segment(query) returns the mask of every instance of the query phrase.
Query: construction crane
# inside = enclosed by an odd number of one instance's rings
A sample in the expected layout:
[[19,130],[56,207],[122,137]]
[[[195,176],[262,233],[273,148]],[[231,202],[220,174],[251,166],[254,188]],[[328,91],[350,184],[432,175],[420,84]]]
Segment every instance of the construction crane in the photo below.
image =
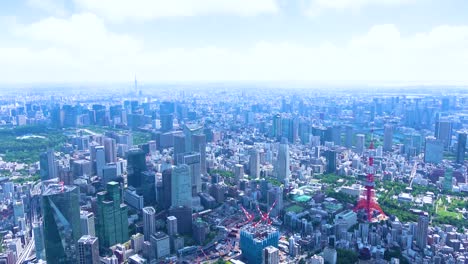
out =
[[271,225],[271,221],[272,222],[270,218],[270,214],[277,202],[277,200],[274,201],[274,202],[267,212],[268,213],[263,213],[260,209],[257,203],[257,210],[258,210],[261,217],[261,218],[258,222],[254,224],[254,227],[261,223],[261,222],[265,222],[267,225]]

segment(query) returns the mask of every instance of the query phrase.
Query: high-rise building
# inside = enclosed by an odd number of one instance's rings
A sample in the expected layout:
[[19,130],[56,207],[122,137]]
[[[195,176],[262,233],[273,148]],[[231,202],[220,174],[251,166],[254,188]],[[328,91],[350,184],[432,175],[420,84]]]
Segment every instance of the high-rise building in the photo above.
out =
[[248,261],[248,263],[262,263],[262,259],[263,251],[266,247],[271,246],[278,247],[279,238],[279,234],[278,230],[274,227],[269,225],[259,225],[255,226],[249,225],[242,228],[240,232],[240,247],[242,251],[242,255],[244,259]]
[[205,134],[201,134],[196,134],[192,135],[192,146],[193,144],[192,151],[194,151],[200,153],[200,172],[203,176],[207,174],[206,163],[206,138]]
[[353,143],[354,134],[354,130],[352,126],[350,125],[349,125],[345,127],[345,147],[350,148],[352,147]]
[[183,158],[183,156],[185,153],[185,135],[183,134],[174,134],[174,138],[173,136],[174,142],[174,146],[173,155],[174,164],[177,165],[182,162]]
[[467,133],[465,132],[460,132],[458,135],[458,141],[456,161],[457,163],[462,164],[464,163],[466,149],[467,137]]
[[420,215],[418,219],[417,229],[416,236],[416,241],[417,245],[421,250],[425,249],[426,245],[427,245],[428,229],[429,221],[429,217],[425,215]]
[[207,223],[202,220],[200,219],[202,218],[197,218],[197,219],[193,224],[193,238],[196,244],[201,245],[205,242],[206,237],[209,231],[209,227]]
[[192,152],[190,153],[186,153],[183,157],[183,159],[182,164],[186,164],[188,166],[192,184],[192,190],[191,192],[192,196],[196,196],[197,194],[201,192],[201,180],[200,159],[200,153],[196,152]]
[[432,163],[437,164],[441,162],[443,157],[443,152],[444,146],[442,141],[431,136],[427,136],[425,141],[424,162],[427,163]]
[[169,210],[168,215],[176,217],[177,221],[177,229],[178,233],[182,235],[186,235],[191,234],[192,230],[192,211],[191,207],[181,206],[177,207],[171,207]]
[[106,191],[99,192],[97,195],[96,229],[99,240],[101,249],[105,249],[118,243],[122,243],[127,241],[129,236],[128,231],[128,221],[127,206],[122,203],[121,194],[119,183],[115,182],[109,182],[106,186]]
[[168,216],[166,222],[168,236],[172,237],[178,234],[177,227],[177,218],[174,216]]
[[271,209],[270,215],[273,217],[277,217],[281,214],[280,213],[283,208],[283,188],[279,186],[274,186],[268,191],[267,198],[267,202],[268,208],[271,208],[275,202],[275,206]]
[[190,173],[190,169],[188,165],[184,164],[177,166],[172,169],[171,186],[171,205],[175,207],[182,206],[186,206],[191,208],[192,204],[191,198],[192,196],[192,179]]
[[441,119],[437,121],[436,120],[435,129],[435,137],[443,142],[444,149],[448,149],[448,146],[449,148],[451,144],[452,130],[452,122],[449,120],[445,119]]
[[235,184],[238,185],[240,180],[244,178],[244,166],[241,164],[236,164],[234,167],[234,176]]
[[385,125],[384,128],[383,150],[386,151],[390,151],[392,150],[393,138],[393,126],[389,125]]
[[52,184],[46,187],[42,195],[42,204],[44,227],[44,236],[46,259],[47,263],[77,263],[77,242],[80,237],[80,217],[79,194],[79,190],[77,186],[58,185]]
[[327,167],[326,172],[329,173],[335,173],[336,171],[336,165],[337,167],[336,160],[337,152],[334,150],[327,150],[325,153],[326,158],[327,162]]
[[79,264],[98,264],[100,263],[99,252],[99,247],[98,238],[93,236],[88,235],[84,235],[78,240],[78,244]]
[[151,243],[155,250],[155,255],[156,259],[160,259],[161,258],[169,255],[170,253],[170,241],[169,236],[162,232],[157,232],[151,236]]
[[200,150],[198,149],[194,149],[193,135],[198,135],[203,134],[203,126],[196,124],[185,124],[183,131],[184,131],[185,139],[185,152],[197,152]]
[[277,162],[276,170],[277,174],[277,178],[280,182],[284,182],[285,180],[289,178],[290,174],[289,153],[289,149],[288,142],[286,138],[282,138],[281,142],[279,146]]
[[13,202],[13,211],[14,221],[15,225],[18,225],[18,219],[21,218],[25,218],[25,214],[24,205],[22,201],[20,200],[16,200],[18,201]]
[[147,170],[145,153],[140,149],[138,148],[132,148],[134,149],[130,149],[127,153],[127,181],[129,186],[134,186],[132,187],[138,188],[141,186],[142,182],[142,177],[143,172]]
[[41,180],[43,181],[51,179],[58,177],[57,168],[55,161],[55,157],[54,150],[52,149],[48,149],[47,152],[42,153],[40,156],[40,170]]
[[250,154],[249,160],[250,176],[250,177],[257,178],[260,176],[260,160],[259,153],[257,149],[252,149],[249,154]]
[[172,204],[171,200],[172,196],[172,170],[171,168],[169,169],[165,169],[162,173],[162,196],[161,194],[162,200],[162,206],[164,209],[168,209]]
[[365,135],[363,134],[357,134],[356,137],[356,151],[358,154],[362,154],[364,152],[365,146]]
[[173,114],[162,114],[160,115],[161,127],[161,131],[163,132],[167,132],[172,130],[173,128]]
[[95,152],[96,172],[97,176],[101,178],[103,177],[103,168],[106,164],[106,159],[105,150],[103,146],[96,146],[95,148]]
[[81,235],[87,235],[94,236],[96,235],[95,228],[95,218],[93,213],[91,212],[85,211],[81,211],[80,214],[81,231]]
[[36,254],[36,258],[41,260],[45,260],[45,254],[44,239],[44,235],[43,222],[41,221],[35,221],[32,225],[33,229],[34,239],[35,250]]
[[115,139],[111,138],[105,138],[104,141],[105,159],[106,163],[116,162],[117,160],[117,150],[116,143]]
[[268,246],[264,248],[262,252],[262,264],[279,264],[279,249],[273,246]]
[[143,208],[143,229],[144,237],[145,241],[150,241],[150,239],[151,235],[155,233],[156,229],[156,222],[155,216],[156,212],[154,208],[154,207],[149,206]]

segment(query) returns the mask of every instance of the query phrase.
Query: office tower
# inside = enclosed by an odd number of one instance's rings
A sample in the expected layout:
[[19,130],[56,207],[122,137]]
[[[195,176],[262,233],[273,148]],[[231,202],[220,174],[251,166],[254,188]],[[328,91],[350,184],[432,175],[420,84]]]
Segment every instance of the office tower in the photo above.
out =
[[240,180],[244,178],[244,169],[243,165],[239,164],[236,164],[234,167],[234,176],[235,184],[238,185]]
[[294,122],[293,119],[289,118],[285,118],[281,120],[281,127],[282,133],[281,131],[281,136],[287,138],[288,140],[288,142],[294,143],[297,136],[295,136]]
[[129,186],[132,186],[138,189],[141,186],[142,182],[142,173],[147,170],[146,162],[146,158],[144,153],[141,149],[137,148],[133,148],[128,151],[127,156],[127,182]]
[[325,153],[327,163],[327,167],[326,172],[329,173],[335,173],[336,171],[336,158],[337,154],[335,150],[327,150]]
[[442,141],[431,136],[427,136],[425,141],[424,162],[427,163],[432,163],[437,164],[441,162],[443,157],[443,150],[444,146]]
[[88,160],[83,159],[80,159],[76,160],[72,160],[72,162],[70,164],[72,172],[73,178],[76,179],[82,176],[91,176],[92,172],[92,165],[90,161]]
[[331,141],[335,143],[333,144],[337,146],[343,145],[341,143],[341,126],[336,125],[331,128],[332,133],[331,134]]
[[173,114],[161,114],[160,117],[161,127],[161,131],[163,132],[167,132],[172,130],[173,128]]
[[96,169],[96,173],[98,177],[102,178],[103,176],[103,171],[102,173],[103,168],[106,164],[106,159],[105,150],[103,146],[96,146],[95,149],[95,155]]
[[40,170],[41,180],[43,181],[51,179],[58,177],[57,172],[57,167],[55,161],[55,157],[54,150],[52,149],[48,149],[47,152],[42,153],[40,156]]
[[177,227],[177,218],[174,216],[168,216],[166,222],[168,236],[172,237],[178,234]]
[[429,217],[424,215],[420,215],[418,219],[418,222],[416,236],[416,243],[420,250],[424,250],[427,244],[428,230],[429,221]]
[[101,168],[101,183],[104,185],[111,181],[118,181],[119,176],[118,173],[118,167],[116,163],[108,163]]
[[251,177],[255,178],[255,179],[260,177],[260,160],[259,153],[257,149],[252,149],[249,154],[250,154],[249,160],[250,176]]
[[323,258],[325,262],[325,263],[336,264],[337,262],[337,252],[335,248],[335,238],[334,236],[330,236],[328,239],[328,243],[327,247],[323,250]]
[[117,160],[117,152],[116,143],[115,139],[111,138],[105,138],[104,141],[105,159],[106,163],[116,162]]
[[156,212],[154,208],[149,206],[143,208],[143,227],[144,237],[145,241],[150,241],[150,237],[156,230],[156,221],[155,216]]
[[442,181],[442,186],[443,190],[448,191],[452,191],[453,187],[453,172],[452,168],[447,168],[444,174],[443,183]]
[[266,246],[262,252],[262,264],[279,264],[279,249],[273,246]]
[[172,169],[167,169],[162,172],[162,206],[164,209],[168,209],[172,204],[171,200],[172,194]]
[[98,264],[100,263],[98,238],[93,236],[87,235],[83,235],[78,241],[79,264]]
[[201,218],[197,218],[195,222],[193,224],[193,238],[196,244],[200,245],[204,245],[203,244],[209,231],[209,227],[207,223],[202,220]]
[[384,128],[384,135],[383,150],[386,151],[390,151],[392,150],[393,138],[393,126],[389,125],[385,125]]
[[183,134],[175,134],[174,137],[174,149],[173,153],[174,155],[173,157],[174,161],[174,165],[179,165],[177,164],[182,163],[183,157],[183,156],[185,153],[185,135]]
[[350,125],[349,125],[345,127],[345,147],[350,148],[353,146],[354,130],[352,126]]
[[365,135],[363,134],[357,134],[356,137],[356,153],[361,154],[364,152],[365,146]]
[[289,239],[289,245],[288,247],[289,251],[289,255],[293,257],[297,256],[296,255],[296,249],[295,240],[293,236],[292,235]]
[[192,137],[192,146],[193,144],[192,151],[194,151],[200,153],[200,171],[202,175],[206,175],[207,174],[206,165],[206,136],[203,134],[194,134]]
[[281,116],[280,114],[276,114],[273,116],[272,127],[272,137],[275,138],[279,138],[281,137],[282,129],[281,125],[282,126]]
[[192,230],[192,211],[191,207],[181,206],[177,207],[171,207],[169,210],[168,215],[170,215],[176,217],[177,221],[177,229],[178,233],[182,235],[186,235],[191,234]]
[[172,169],[171,186],[171,205],[175,207],[182,206],[186,206],[191,208],[192,204],[191,205],[192,189],[192,179],[190,174],[190,170],[188,165],[183,164],[176,166]]
[[91,212],[85,211],[81,211],[80,213],[81,235],[87,235],[94,236],[96,235],[95,228],[95,218],[93,213]]
[[193,136],[194,135],[198,135],[203,133],[203,126],[201,126],[197,124],[185,124],[183,131],[184,131],[185,139],[185,152],[191,152],[195,151],[196,152],[200,150],[198,149],[194,149]]
[[45,260],[45,255],[44,236],[44,232],[43,225],[42,221],[36,221],[32,224],[34,239],[34,241],[36,256],[37,259]]
[[269,225],[265,225],[261,224],[256,226],[250,225],[246,226],[240,230],[240,249],[242,250],[242,254],[243,258],[247,260],[248,263],[262,263],[262,259],[263,251],[266,247],[271,246],[278,247],[279,238],[279,234],[278,230],[274,227]]
[[144,206],[144,200],[143,196],[138,194],[135,188],[131,186],[129,186],[124,192],[124,200],[126,204],[137,210],[142,210]]
[[169,255],[170,253],[170,241],[169,236],[162,232],[157,232],[151,236],[151,243],[155,250],[155,255],[156,259],[159,259]]
[[443,142],[444,149],[448,149],[448,146],[449,148],[451,144],[452,130],[452,122],[446,119],[442,119],[437,121],[436,120],[435,129],[435,137]]
[[188,165],[189,169],[189,173],[191,178],[192,190],[192,196],[196,196],[200,191],[201,193],[201,179],[200,158],[200,153],[196,152],[192,152],[190,153],[186,153],[183,157],[182,165],[183,164]]
[[289,156],[289,149],[288,142],[286,138],[282,138],[281,142],[279,146],[277,162],[276,170],[277,174],[277,179],[281,182],[283,182],[290,177]]
[[20,200],[18,200],[13,203],[13,211],[14,221],[15,225],[18,225],[18,219],[21,218],[25,218],[25,214],[24,205],[22,201]]
[[60,185],[52,184],[47,186],[42,195],[42,204],[44,227],[44,236],[46,259],[47,263],[75,263],[78,261],[77,256],[77,242],[80,236],[80,221],[79,188],[75,186]]
[[99,192],[97,195],[96,224],[96,229],[100,243],[100,248],[103,250],[118,243],[122,243],[128,241],[128,221],[127,206],[122,203],[119,183],[115,182],[109,182],[106,186],[106,191]]
[[[277,217],[281,214],[280,213],[283,208],[283,188],[279,186],[274,186],[268,191],[267,196],[267,202],[268,208],[272,208],[271,209],[270,215],[273,217]],[[275,204],[274,206],[272,205]]]
[[154,172],[150,171],[144,171],[142,174],[142,180],[141,185],[138,189],[137,187],[137,192],[141,194],[143,197],[145,206],[151,206],[155,204],[156,202],[157,195],[156,190],[156,175]]
[[460,132],[458,135],[458,142],[456,160],[457,163],[462,164],[464,163],[465,154],[466,150],[467,134],[466,132]]

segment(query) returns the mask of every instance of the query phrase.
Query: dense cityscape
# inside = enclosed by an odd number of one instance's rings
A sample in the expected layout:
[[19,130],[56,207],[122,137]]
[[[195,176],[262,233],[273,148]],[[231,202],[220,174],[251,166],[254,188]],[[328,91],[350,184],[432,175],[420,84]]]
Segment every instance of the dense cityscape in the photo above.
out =
[[205,263],[261,264],[290,263],[328,264],[345,263],[415,263],[468,264],[468,190],[466,152],[468,125],[468,94],[466,88],[421,86],[401,87],[346,87],[319,86],[287,88],[266,84],[203,84],[141,85],[135,77],[134,83],[113,87],[55,86],[0,90],[0,230],[1,238],[0,263],[78,263],[82,264]]

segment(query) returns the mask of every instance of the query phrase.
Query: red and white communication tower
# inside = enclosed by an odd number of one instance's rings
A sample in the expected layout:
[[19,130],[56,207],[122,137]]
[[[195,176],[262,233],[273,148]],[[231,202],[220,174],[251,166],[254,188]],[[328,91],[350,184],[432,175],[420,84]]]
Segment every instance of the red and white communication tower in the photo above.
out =
[[374,180],[374,159],[372,151],[374,149],[373,136],[373,129],[372,134],[371,141],[369,149],[371,150],[369,155],[368,162],[368,171],[365,184],[365,189],[358,202],[354,210],[355,211],[359,211],[364,210],[366,214],[368,222],[375,222],[381,220],[383,220],[387,218],[380,206],[377,202],[374,196],[374,189],[375,185]]

